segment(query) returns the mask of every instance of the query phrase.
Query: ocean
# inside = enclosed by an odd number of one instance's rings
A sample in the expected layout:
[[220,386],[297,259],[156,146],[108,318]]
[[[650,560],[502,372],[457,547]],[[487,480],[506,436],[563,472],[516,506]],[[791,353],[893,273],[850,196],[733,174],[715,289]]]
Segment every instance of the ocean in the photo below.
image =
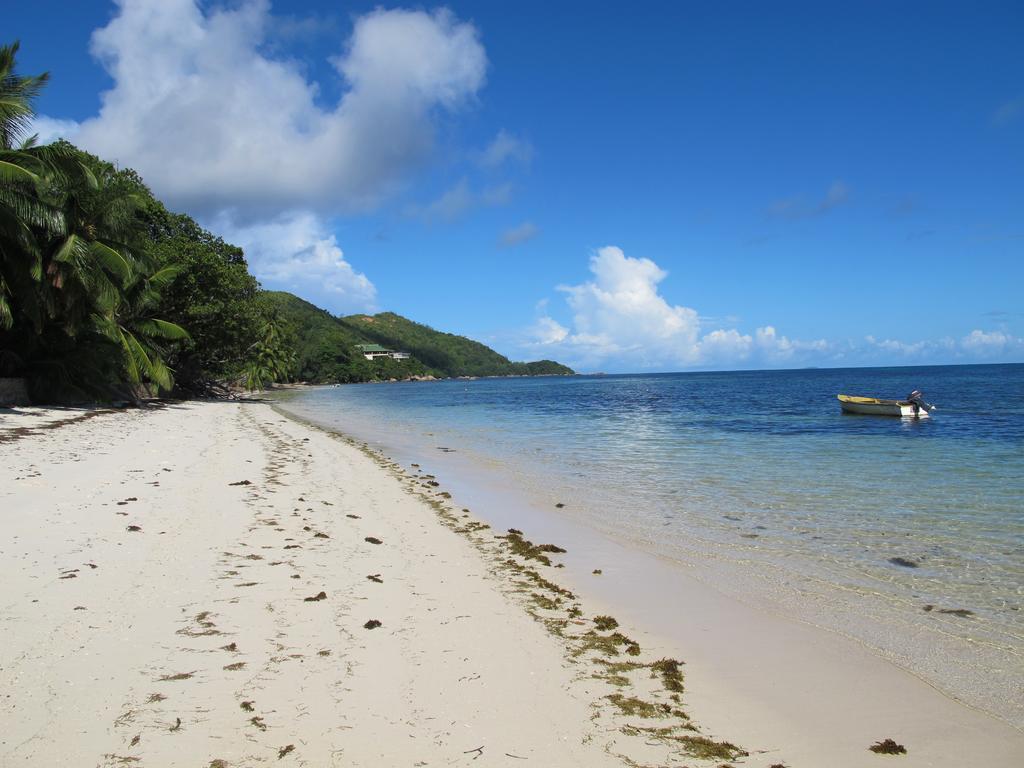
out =
[[[458,380],[313,388],[292,395],[282,406],[303,418],[372,443],[405,464],[419,462],[443,482],[501,486],[509,509],[519,505],[567,517],[645,552],[673,561],[732,597],[850,636],[958,698],[1022,726],[1024,716],[1024,365],[998,365],[757,371]],[[929,420],[910,420],[841,414],[836,393],[899,398],[918,388],[939,408]]]

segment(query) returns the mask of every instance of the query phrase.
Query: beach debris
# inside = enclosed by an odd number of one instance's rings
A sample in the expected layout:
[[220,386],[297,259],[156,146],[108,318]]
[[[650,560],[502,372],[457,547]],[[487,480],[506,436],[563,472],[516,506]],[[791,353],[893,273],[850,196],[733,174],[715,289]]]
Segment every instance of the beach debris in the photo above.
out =
[[244,582],[246,583],[241,583],[234,585],[237,587],[249,587],[258,585],[258,582]]
[[651,676],[660,678],[665,689],[674,693],[682,693],[684,689],[683,684],[683,676],[680,668],[683,662],[669,658],[663,658],[651,664]]
[[371,630],[382,626],[382,622],[375,619],[371,619],[363,625],[365,629],[369,629]]
[[594,617],[593,621],[598,630],[605,631],[612,630],[619,626],[617,620],[610,616],[604,615]]
[[602,569],[594,569],[592,572],[593,575],[602,575],[603,572]]
[[937,613],[956,616],[958,617],[965,618],[973,617],[975,613],[968,609],[963,609],[961,608],[957,609],[941,608],[936,610]]
[[126,530],[130,532],[141,532],[142,530],[141,526],[135,525],[129,525]]
[[250,719],[250,723],[256,727],[263,731],[267,731],[267,726],[264,722],[263,718],[259,716],[255,716]]
[[225,760],[217,758],[211,761],[208,768],[229,768],[229,764]]
[[468,750],[463,752],[463,754],[469,754],[478,753],[472,759],[475,760],[482,756],[483,752],[484,746],[481,746],[474,749]]
[[509,529],[508,534],[503,537],[499,536],[495,538],[503,538],[512,553],[528,560],[535,560],[550,567],[551,562],[545,553],[563,553],[567,550],[552,544],[536,545],[523,537],[522,533],[516,529]]
[[195,673],[194,672],[182,673],[177,673],[168,675],[164,675],[157,679],[161,682],[182,681],[192,678]]
[[88,609],[84,606],[76,606],[72,609],[75,611],[83,611]]
[[304,598],[304,601],[309,602],[313,602],[325,600],[327,597],[326,592],[322,591],[317,594],[317,595],[309,597]]
[[134,747],[134,746],[138,745],[141,740],[141,736],[142,735],[138,734],[133,737],[133,738],[130,743],[130,747]]
[[556,509],[557,508],[563,508],[567,505],[563,504],[565,503],[559,502],[555,504]]
[[239,671],[245,668],[247,662],[237,662],[230,664],[223,667],[224,671]]
[[240,704],[240,708],[247,712],[251,712],[254,711],[254,701],[242,701]]
[[918,562],[905,558],[897,556],[888,559],[888,562],[895,565],[907,568],[916,568],[920,567]]
[[323,657],[327,657],[331,655],[331,650],[327,649],[322,649],[317,652],[317,655]]
[[371,581],[380,584],[384,583],[380,574],[371,574],[366,576],[367,579]]
[[73,572],[69,572],[62,575],[58,578],[61,579],[70,579],[77,578],[77,573]]
[[175,724],[168,729],[173,732],[180,730],[182,722],[180,717],[177,717]]
[[558,554],[567,552],[567,550],[556,545],[550,544],[543,544],[537,546],[538,551],[549,553],[554,553]]
[[238,650],[237,645],[235,642],[229,644],[221,647],[221,650],[232,652],[236,652]]
[[248,479],[230,483],[229,482],[229,486],[247,486],[253,484]]
[[352,514],[346,514],[346,517],[352,519],[360,519],[362,518],[358,515]]
[[868,749],[877,754],[906,754],[907,750],[903,745],[899,744],[889,737],[872,745]]
[[603,697],[617,707],[621,713],[625,715],[651,719],[668,717],[671,713],[671,705],[664,703],[656,703],[643,700],[633,696],[625,696],[619,692]]
[[365,537],[364,540],[365,541],[372,544],[378,545],[383,543],[382,540],[372,536],[368,537]]
[[295,748],[294,744],[290,744],[280,748],[278,752],[278,759],[281,759],[294,750]]
[[329,535],[322,532],[317,532],[314,534],[314,538],[330,539]]
[[97,569],[99,566],[95,564],[90,562],[85,564],[91,569]]
[[157,703],[166,699],[167,698],[164,694],[160,693],[151,693],[147,699],[147,703]]

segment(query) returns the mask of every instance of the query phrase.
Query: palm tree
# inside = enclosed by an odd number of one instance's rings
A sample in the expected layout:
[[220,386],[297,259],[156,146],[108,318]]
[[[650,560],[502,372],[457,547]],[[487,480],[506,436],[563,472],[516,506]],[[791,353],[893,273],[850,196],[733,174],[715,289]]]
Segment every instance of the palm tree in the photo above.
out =
[[166,353],[164,342],[189,340],[189,333],[179,325],[154,317],[152,313],[159,301],[160,293],[176,276],[179,270],[177,266],[165,266],[148,275],[136,273],[131,278],[113,305],[93,315],[93,328],[120,348],[125,373],[130,383],[137,385],[149,380],[165,391],[173,387],[173,376],[162,358]]
[[16,73],[16,55],[20,44],[0,46],[0,331],[13,327],[15,310],[13,302],[15,296],[25,300],[23,310],[38,328],[41,319],[31,286],[42,279],[42,256],[38,247],[36,232],[55,233],[64,228],[60,210],[43,201],[40,194],[52,167],[50,163],[52,153],[35,146],[36,136],[26,136],[34,116],[33,103],[48,80],[48,73],[35,76],[21,76]]

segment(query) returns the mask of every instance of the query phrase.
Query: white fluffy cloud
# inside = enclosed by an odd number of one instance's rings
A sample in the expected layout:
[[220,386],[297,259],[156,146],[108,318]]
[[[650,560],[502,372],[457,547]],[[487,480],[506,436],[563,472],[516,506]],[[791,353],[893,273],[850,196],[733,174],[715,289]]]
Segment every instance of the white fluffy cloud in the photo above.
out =
[[367,211],[403,187],[431,155],[438,113],[471,101],[484,83],[487,61],[475,27],[445,10],[376,10],[355,19],[350,39],[336,41],[338,54],[331,62],[344,94],[332,105],[318,101],[319,83],[309,80],[300,62],[274,54],[278,21],[266,0],[208,6],[195,0],[117,0],[117,13],[106,26],[93,32],[91,48],[114,82],[101,96],[100,113],[79,123],[42,116],[34,124],[44,141],[63,136],[107,159],[138,170],[155,193],[173,209],[186,211],[227,238],[245,246],[256,276],[276,287],[302,288],[304,293],[327,293],[334,311],[370,307],[374,297],[372,282],[351,268],[324,222],[334,215]]
[[920,340],[911,342],[894,339],[877,339],[873,336],[866,336],[865,341],[869,349],[881,350],[888,353],[894,358],[910,361],[940,358],[947,362],[952,362],[1012,360],[1024,354],[1024,339],[1001,330],[986,331],[979,329],[975,329],[961,338],[948,337],[936,340]]
[[251,0],[236,7],[201,10],[194,0],[119,0],[120,12],[107,26],[93,33],[92,50],[114,80],[114,87],[103,94],[100,113],[79,125],[73,139],[83,147],[136,169],[171,206],[202,215],[230,209],[245,217],[298,208],[332,212],[366,210],[397,189],[432,150],[436,109],[453,109],[474,96],[485,80],[486,56],[474,26],[457,20],[449,11],[377,10],[356,19],[351,37],[333,63],[346,89],[338,104],[317,105],[318,84],[307,79],[299,62],[266,56],[262,46],[274,21],[267,0]]
[[538,318],[530,329],[524,352],[563,360],[583,370],[608,365],[625,370],[750,366],[754,367],[797,366],[803,364],[890,364],[900,362],[992,362],[1019,359],[1024,353],[1024,339],[1002,330],[973,330],[964,337],[912,342],[866,336],[861,343],[792,339],[768,324],[748,333],[729,327],[704,331],[709,322],[694,309],[670,303],[659,291],[667,273],[650,259],[629,257],[619,247],[609,246],[597,250],[589,260],[591,279],[577,285],[558,287],[564,293],[571,320],[566,326],[550,316],[548,302],[538,303]]
[[255,275],[279,288],[294,290],[303,289],[303,295],[321,306],[327,306],[340,311],[375,311],[376,288],[366,276],[356,271],[347,261],[333,234],[328,231],[316,216],[307,212],[297,212],[283,215],[270,221],[239,227],[226,218],[215,225],[227,240],[243,247]]
[[703,334],[701,319],[695,309],[670,303],[659,293],[659,285],[668,274],[650,259],[627,257],[619,247],[607,246],[594,253],[589,262],[592,279],[579,285],[561,287],[572,315],[572,329],[565,327],[545,313],[531,329],[535,349],[547,347],[546,355],[559,354],[585,367],[611,361],[617,364],[642,368],[684,367],[734,364],[750,360],[763,364],[777,364],[799,359],[807,353],[825,351],[828,345],[822,340],[808,342],[793,340],[781,335],[771,326],[758,328],[752,336],[733,329],[717,329]]

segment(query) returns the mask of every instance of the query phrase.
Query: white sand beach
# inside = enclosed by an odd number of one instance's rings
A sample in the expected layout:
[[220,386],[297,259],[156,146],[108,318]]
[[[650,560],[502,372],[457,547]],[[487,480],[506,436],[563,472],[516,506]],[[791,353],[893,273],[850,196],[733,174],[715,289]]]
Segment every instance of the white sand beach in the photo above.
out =
[[[264,403],[176,403],[131,411],[27,409],[0,412],[0,766],[244,766],[264,764],[323,766],[537,765],[546,766],[688,765],[801,766],[1020,766],[1024,735],[999,720],[961,705],[845,639],[738,605],[695,582],[672,591],[673,616],[644,625],[645,613],[628,607],[629,591],[608,579],[592,594],[559,576],[559,552],[541,552],[486,526],[485,510],[467,512],[432,478],[327,432],[288,419]],[[867,747],[887,737],[907,746],[907,755],[875,755]],[[623,626],[593,618],[603,613],[616,615]],[[630,578],[660,579],[657,569]]]

